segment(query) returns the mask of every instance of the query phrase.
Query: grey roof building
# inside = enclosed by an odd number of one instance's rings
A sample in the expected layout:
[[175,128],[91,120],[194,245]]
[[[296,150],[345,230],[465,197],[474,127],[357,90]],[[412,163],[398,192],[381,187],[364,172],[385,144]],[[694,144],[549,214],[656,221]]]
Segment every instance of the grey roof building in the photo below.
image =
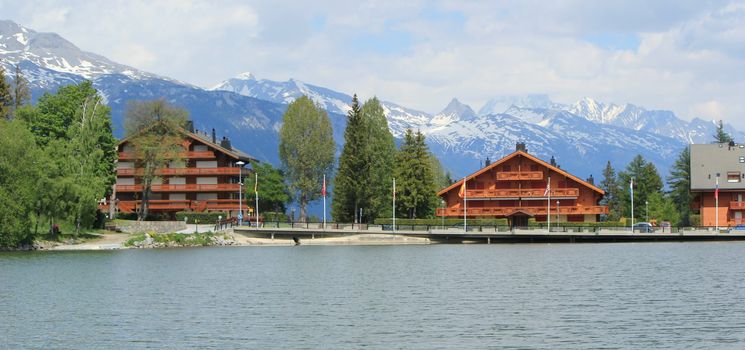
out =
[[714,144],[695,144],[690,146],[691,178],[691,191],[713,191],[716,186],[717,177],[719,177],[719,187],[721,191],[734,190],[745,190],[745,144],[725,143],[716,143]]

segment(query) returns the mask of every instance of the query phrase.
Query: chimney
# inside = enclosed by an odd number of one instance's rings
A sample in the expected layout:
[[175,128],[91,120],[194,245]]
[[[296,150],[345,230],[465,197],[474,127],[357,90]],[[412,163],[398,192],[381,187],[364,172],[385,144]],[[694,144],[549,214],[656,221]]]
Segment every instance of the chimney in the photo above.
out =
[[186,128],[189,132],[194,133],[194,124],[192,120],[187,120],[186,124]]
[[490,159],[491,158],[487,157],[484,163],[485,165],[485,167],[490,165],[491,163]]
[[220,146],[226,149],[231,150],[232,150],[232,148],[231,143],[229,139],[225,137],[223,137],[220,143]]
[[517,143],[516,144],[516,151],[522,151],[527,153],[528,151],[524,142],[519,142]]
[[215,130],[216,129],[212,128],[212,143],[216,143],[216,135]]
[[556,167],[557,165],[556,161],[553,155],[550,160],[550,163],[551,165]]
[[588,183],[592,185],[594,185],[594,179],[592,175],[591,174],[587,180]]

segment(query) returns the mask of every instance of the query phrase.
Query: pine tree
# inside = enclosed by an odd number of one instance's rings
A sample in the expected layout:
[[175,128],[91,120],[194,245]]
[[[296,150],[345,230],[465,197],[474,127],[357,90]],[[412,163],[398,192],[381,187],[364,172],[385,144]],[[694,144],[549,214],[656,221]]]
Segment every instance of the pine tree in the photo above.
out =
[[322,179],[325,174],[328,180],[334,165],[335,144],[333,139],[331,123],[325,111],[321,106],[314,103],[307,96],[303,96],[290,103],[283,117],[283,122],[280,132],[279,154],[291,191],[296,197],[299,203],[301,221],[306,220],[307,216],[306,208],[308,203],[320,198]]
[[670,196],[677,209],[680,214],[680,220],[677,225],[684,226],[689,226],[691,211],[690,205],[693,198],[690,191],[690,149],[687,147],[682,151],[671,169],[670,174],[667,178],[667,183],[671,188]]
[[724,126],[722,120],[718,120],[716,132],[713,136],[716,142],[721,143],[728,143],[734,140],[732,138],[724,129]]
[[633,177],[634,189],[634,216],[637,218],[643,215],[639,215],[644,208],[649,196],[653,193],[661,193],[663,186],[662,180],[658,173],[654,164],[647,162],[641,155],[637,155],[627,166],[625,171],[619,172],[619,186],[626,189],[619,192],[619,202],[622,208],[621,212],[624,217],[631,217],[631,198],[629,188],[630,181]]
[[612,221],[619,220],[621,208],[619,206],[619,193],[621,189],[618,183],[618,179],[610,161],[608,161],[603,173],[603,179],[600,185],[605,192],[605,195],[600,205],[607,205],[609,208],[609,212],[607,220]]
[[415,135],[409,128],[404,135],[404,141],[397,153],[397,160],[395,174],[397,185],[397,211],[410,219],[430,217],[439,202],[436,196],[436,191],[430,156],[424,135],[418,131]]
[[357,218],[360,196],[358,189],[362,186],[362,175],[365,174],[365,165],[362,159],[362,151],[364,144],[364,132],[362,124],[358,99],[356,93],[352,100],[352,105],[347,117],[347,123],[345,131],[345,142],[339,160],[339,166],[334,181],[335,185],[333,193],[332,206],[332,216],[336,222],[351,222]]
[[11,87],[6,78],[6,73],[4,68],[0,63],[0,118],[7,119],[11,119],[12,115],[13,105],[13,97],[11,91]]
[[15,72],[13,88],[13,111],[17,111],[22,106],[29,103],[31,97],[27,79],[23,75],[19,65],[15,65]]

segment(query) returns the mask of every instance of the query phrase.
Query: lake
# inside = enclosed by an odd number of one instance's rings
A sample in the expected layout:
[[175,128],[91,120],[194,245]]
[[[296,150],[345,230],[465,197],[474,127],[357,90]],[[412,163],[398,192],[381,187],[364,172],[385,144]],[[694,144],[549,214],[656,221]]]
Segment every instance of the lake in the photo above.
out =
[[257,349],[605,349],[745,349],[745,242],[713,243],[522,244],[490,245],[247,247],[71,252],[0,252],[0,344],[7,349],[144,349],[148,348]]

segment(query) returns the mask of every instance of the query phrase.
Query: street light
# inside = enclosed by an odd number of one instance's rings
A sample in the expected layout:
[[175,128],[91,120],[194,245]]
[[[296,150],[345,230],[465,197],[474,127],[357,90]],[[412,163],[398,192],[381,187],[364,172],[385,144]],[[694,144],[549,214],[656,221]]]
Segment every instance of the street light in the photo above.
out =
[[243,161],[240,160],[235,164],[239,166],[239,211],[238,216],[239,226],[242,226],[243,217],[242,210],[242,185],[243,187],[242,180],[242,169],[245,164]]

